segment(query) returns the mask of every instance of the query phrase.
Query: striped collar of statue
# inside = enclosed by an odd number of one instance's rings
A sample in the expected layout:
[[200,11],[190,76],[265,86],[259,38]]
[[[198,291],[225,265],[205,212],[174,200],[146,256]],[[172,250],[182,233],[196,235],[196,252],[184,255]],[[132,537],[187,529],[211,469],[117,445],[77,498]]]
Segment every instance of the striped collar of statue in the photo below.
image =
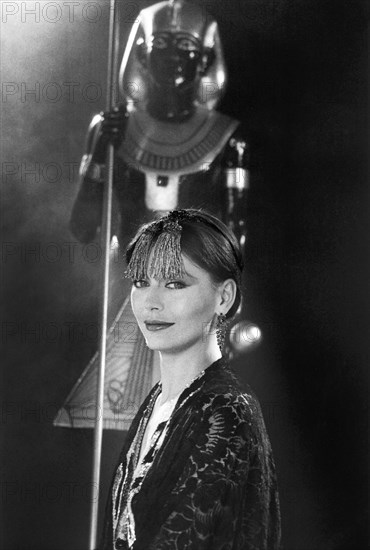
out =
[[155,119],[146,112],[137,110],[131,113],[128,124],[125,139],[120,149],[120,154],[127,164],[140,171],[164,174],[176,174],[181,175],[206,170],[223,148],[239,124],[238,121],[216,111],[200,107],[190,119],[181,123],[172,123]]

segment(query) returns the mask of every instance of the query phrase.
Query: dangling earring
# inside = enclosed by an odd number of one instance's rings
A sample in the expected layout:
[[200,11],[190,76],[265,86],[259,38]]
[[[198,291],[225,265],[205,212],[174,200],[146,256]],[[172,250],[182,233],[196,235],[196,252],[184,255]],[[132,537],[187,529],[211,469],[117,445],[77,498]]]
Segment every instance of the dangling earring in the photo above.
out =
[[223,313],[219,313],[221,314],[218,314],[216,330],[217,343],[222,353],[224,345],[226,335],[227,325],[227,321],[226,317]]

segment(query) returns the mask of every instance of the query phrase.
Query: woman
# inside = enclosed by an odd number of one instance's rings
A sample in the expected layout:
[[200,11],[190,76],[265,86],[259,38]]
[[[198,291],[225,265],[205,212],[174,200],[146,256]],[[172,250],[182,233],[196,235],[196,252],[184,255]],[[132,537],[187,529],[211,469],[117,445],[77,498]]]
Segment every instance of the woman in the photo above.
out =
[[167,550],[261,550],[278,548],[280,536],[279,504],[273,459],[259,404],[251,391],[243,392],[222,353],[227,320],[235,314],[240,304],[242,260],[238,241],[229,229],[213,215],[197,210],[188,209],[174,212],[141,228],[127,249],[128,275],[133,281],[131,297],[133,311],[149,348],[159,351],[161,359],[161,381],[152,389],[133,422],[121,453],[108,501],[102,549]]

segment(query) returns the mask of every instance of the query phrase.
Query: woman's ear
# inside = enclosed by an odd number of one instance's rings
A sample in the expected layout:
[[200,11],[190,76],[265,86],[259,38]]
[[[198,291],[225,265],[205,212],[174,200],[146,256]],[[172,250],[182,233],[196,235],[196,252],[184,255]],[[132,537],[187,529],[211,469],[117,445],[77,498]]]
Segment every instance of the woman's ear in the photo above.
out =
[[220,305],[222,308],[221,312],[226,315],[233,305],[235,300],[237,291],[237,287],[236,282],[232,279],[226,279],[220,286],[220,292],[221,298]]

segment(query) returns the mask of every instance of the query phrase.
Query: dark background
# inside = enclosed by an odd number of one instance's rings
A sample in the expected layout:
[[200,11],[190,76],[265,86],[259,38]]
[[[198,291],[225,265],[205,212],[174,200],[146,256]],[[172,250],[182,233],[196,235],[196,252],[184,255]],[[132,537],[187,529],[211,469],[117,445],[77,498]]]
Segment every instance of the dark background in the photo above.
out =
[[[350,0],[258,0],[222,2],[218,0],[201,3],[218,18],[230,75],[228,90],[219,109],[241,120],[252,148],[252,186],[249,200],[246,304],[251,318],[263,329],[264,344],[235,363],[238,374],[254,388],[262,404],[278,470],[282,511],[283,543],[284,550],[359,550],[369,547],[366,536],[367,434],[366,306],[364,267],[368,252],[365,241],[366,167],[366,126],[367,16],[365,2]],[[77,190],[76,177],[86,129],[92,115],[104,108],[108,30],[108,3],[100,2],[75,2],[74,13],[62,2],[40,2],[35,14],[29,13],[35,2],[3,2],[1,65],[2,92],[1,159],[3,180],[2,251],[2,326],[4,393],[1,404],[3,443],[1,478],[3,525],[1,542],[3,550],[85,550],[88,545],[92,431],[52,427],[52,419],[96,348],[99,261],[70,235],[67,224]],[[106,430],[104,437],[102,501],[124,433]],[[150,2],[121,2],[122,48],[136,13]]]

